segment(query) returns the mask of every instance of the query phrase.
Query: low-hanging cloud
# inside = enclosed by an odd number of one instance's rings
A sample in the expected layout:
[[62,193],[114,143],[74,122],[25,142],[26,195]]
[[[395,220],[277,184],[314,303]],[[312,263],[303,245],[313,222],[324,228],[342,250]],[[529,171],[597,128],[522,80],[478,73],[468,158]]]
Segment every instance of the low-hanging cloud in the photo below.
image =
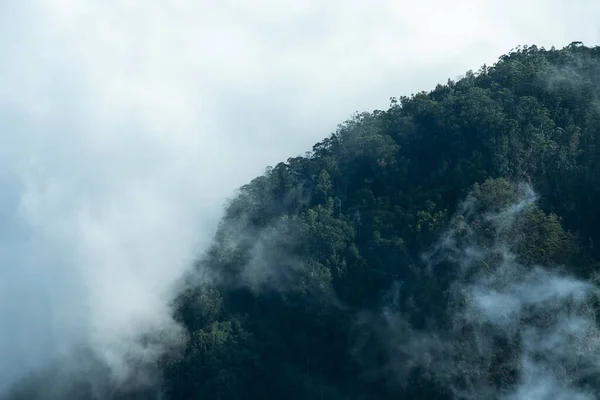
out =
[[[418,91],[494,58],[521,42],[564,45],[575,39],[597,42],[598,32],[578,30],[595,26],[598,9],[565,20],[563,11],[574,8],[572,0],[534,14],[543,26],[525,33],[522,20],[498,20],[486,3],[466,1],[448,6],[425,2],[415,6],[381,0],[366,7],[361,1],[308,2],[283,5],[279,1],[236,2],[180,1],[172,2],[32,0],[2,4],[0,12],[0,123],[2,142],[0,149],[0,215],[2,223],[0,235],[0,394],[30,371],[46,368],[54,360],[73,359],[73,351],[85,347],[116,381],[126,381],[133,369],[127,356],[149,361],[180,339],[170,315],[171,288],[212,235],[225,198],[232,190],[263,170],[264,165],[304,151],[355,109],[381,108],[390,96]],[[148,332],[169,341],[140,340]]]
[[[600,378],[600,333],[593,306],[600,293],[600,289],[592,283],[564,273],[561,268],[536,265],[523,265],[514,251],[517,239],[513,236],[516,223],[535,205],[536,196],[529,186],[521,185],[517,200],[501,210],[482,214],[477,200],[472,197],[465,201],[438,244],[423,259],[430,264],[428,273],[435,273],[436,268],[452,268],[454,276],[448,289],[447,322],[431,326],[424,330],[414,330],[403,316],[389,308],[383,314],[389,328],[386,335],[392,353],[391,369],[404,381],[412,369],[419,366],[443,387],[450,389],[457,399],[597,399],[593,389]],[[487,224],[487,229],[479,228],[482,224]]]

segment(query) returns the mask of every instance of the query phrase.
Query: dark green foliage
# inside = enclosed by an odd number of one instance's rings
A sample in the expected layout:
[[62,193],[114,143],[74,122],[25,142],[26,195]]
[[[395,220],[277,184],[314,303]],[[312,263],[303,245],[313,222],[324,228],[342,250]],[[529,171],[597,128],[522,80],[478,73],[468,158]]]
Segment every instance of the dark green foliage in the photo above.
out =
[[[107,369],[92,359],[90,372],[48,369],[14,387],[9,399],[93,398],[93,394],[112,399],[408,399],[452,399],[476,381],[486,390],[476,398],[495,398],[518,385],[520,336],[505,335],[460,313],[470,300],[456,291],[456,282],[494,277],[497,286],[508,280],[494,275],[514,255],[513,273],[524,280],[540,267],[600,283],[600,124],[600,47],[588,48],[576,42],[560,50],[523,46],[501,57],[495,65],[468,72],[464,78],[409,97],[392,98],[389,110],[357,113],[303,157],[289,158],[242,187],[229,203],[212,245],[197,263],[194,279],[201,277],[202,284],[190,285],[174,301],[175,318],[184,327],[188,345],[179,352],[164,356],[157,368],[149,367],[152,383],[142,391],[130,387],[115,389]],[[407,352],[405,347],[416,333],[446,332],[452,346],[436,348],[418,343]],[[523,313],[533,326],[546,325],[567,312],[552,302],[554,309]],[[453,252],[476,248],[475,269],[461,272]],[[595,321],[600,310],[600,295],[586,302],[583,313]],[[483,333],[491,353],[473,352],[474,338]],[[579,374],[578,380],[598,392],[600,376]],[[433,364],[453,361],[442,376]],[[523,202],[533,196],[532,187],[538,196],[538,202]],[[105,382],[105,386],[93,387],[92,382]],[[564,364],[576,371],[579,364]]]
[[[230,204],[213,248],[199,265],[219,277],[217,285],[186,292],[179,299],[179,316],[191,336],[185,358],[172,361],[166,369],[165,388],[172,398],[411,398],[418,395],[444,399],[444,391],[433,389],[426,376],[416,375],[401,383],[386,366],[390,361],[379,341],[363,336],[368,333],[356,319],[361,312],[377,313],[393,282],[404,282],[404,294],[397,306],[417,324],[424,325],[426,315],[443,318],[443,292],[448,277],[441,274],[429,279],[419,272],[420,254],[435,241],[469,188],[480,214],[500,211],[515,201],[518,189],[510,181],[528,180],[541,195],[541,209],[532,208],[508,235],[523,264],[564,265],[598,255],[592,244],[600,239],[596,226],[600,214],[592,205],[599,201],[598,160],[595,143],[600,127],[598,49],[573,45],[558,51],[525,47],[502,57],[496,65],[412,98],[392,99],[390,110],[358,114],[329,138],[316,145],[307,157],[288,159],[241,189],[240,195]],[[491,237],[485,222],[472,221],[481,238]],[[594,272],[578,265],[577,273],[588,275]],[[561,217],[575,237],[561,228]]]
[[[422,254],[432,246],[452,221],[474,229],[484,249],[493,245],[497,233],[484,216],[509,208],[520,196],[519,183],[529,183],[541,197],[537,206],[532,206],[502,237],[524,266],[563,267],[585,278],[594,275],[600,250],[600,167],[600,50],[575,43],[559,51],[525,46],[501,57],[494,66],[467,73],[464,78],[409,97],[392,98],[390,109],[355,115],[305,157],[290,158],[244,186],[229,205],[212,247],[197,267],[215,279],[212,285],[187,291],[178,298],[178,316],[191,337],[186,353],[165,366],[165,394],[172,399],[210,398],[363,399],[453,398],[423,370],[402,374],[404,359],[394,359],[375,328],[382,323],[381,310],[392,306],[418,329],[444,325],[452,271],[438,266],[434,275],[425,274]],[[515,372],[506,367],[509,353],[495,357],[489,375],[498,389],[515,383]],[[464,198],[474,204],[472,211],[452,220]],[[486,259],[480,268],[495,268],[498,260]],[[393,302],[388,296],[401,286]]]

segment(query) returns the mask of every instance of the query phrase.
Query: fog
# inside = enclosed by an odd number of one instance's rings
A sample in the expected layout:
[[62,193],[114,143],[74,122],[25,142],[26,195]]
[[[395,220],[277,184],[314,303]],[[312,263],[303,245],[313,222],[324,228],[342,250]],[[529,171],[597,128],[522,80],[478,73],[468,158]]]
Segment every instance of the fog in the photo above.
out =
[[[500,7],[491,1],[421,2],[374,1],[286,2],[267,0],[250,2],[174,1],[25,0],[0,5],[0,185],[0,384],[0,395],[16,380],[59,359],[71,360],[84,349],[118,382],[145,378],[131,373],[181,341],[168,306],[175,284],[212,237],[224,203],[233,190],[264,170],[265,166],[305,152],[354,111],[387,107],[388,98],[427,89],[487,63],[521,43],[560,47],[578,39],[591,46],[599,42],[600,5],[583,1],[527,2],[507,1]],[[148,335],[158,339],[142,346],[139,339]]]
[[600,377],[600,334],[591,305],[600,296],[600,287],[564,273],[559,266],[524,265],[514,251],[525,238],[518,234],[518,221],[524,221],[538,198],[528,185],[522,185],[515,201],[501,209],[483,213],[477,210],[480,203],[471,196],[465,201],[440,240],[423,258],[431,274],[442,269],[451,269],[454,277],[449,289],[447,323],[443,328],[414,329],[403,315],[391,303],[382,310],[385,328],[380,336],[389,349],[391,368],[402,381],[414,367],[420,367],[459,399],[497,399],[514,400],[537,399],[573,399],[590,400],[598,398],[593,390]]

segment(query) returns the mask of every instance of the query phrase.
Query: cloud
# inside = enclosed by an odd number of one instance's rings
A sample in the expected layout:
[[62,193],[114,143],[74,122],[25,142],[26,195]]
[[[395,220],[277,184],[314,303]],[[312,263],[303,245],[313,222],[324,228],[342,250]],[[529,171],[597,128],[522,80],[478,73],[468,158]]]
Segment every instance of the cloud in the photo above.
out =
[[498,10],[491,2],[415,2],[377,1],[283,2],[272,0],[214,2],[179,0],[174,2],[122,0],[34,0],[2,4],[0,11],[0,123],[2,142],[0,148],[0,215],[2,223],[0,230],[0,393],[22,375],[82,346],[91,346],[96,355],[120,372],[124,348],[136,354],[135,338],[146,329],[170,331],[173,327],[168,306],[172,285],[211,237],[224,200],[237,187],[262,171],[265,166],[304,152],[355,110],[384,108],[388,98],[425,89],[485,62],[490,63],[515,44],[565,45],[574,39],[597,44],[598,5],[570,1],[519,3],[513,0]]
[[[535,202],[536,196],[528,186],[522,186],[518,199],[501,210],[485,214],[481,213],[477,200],[471,197],[463,205],[438,245],[423,258],[435,268],[452,269],[454,277],[448,288],[444,313],[445,322],[420,330],[415,329],[390,305],[383,312],[386,329],[382,335],[390,351],[390,369],[403,383],[416,366],[422,368],[443,388],[451,390],[455,397],[467,399],[505,399],[509,400],[557,398],[596,399],[591,390],[600,376],[600,335],[593,306],[600,295],[600,289],[592,283],[563,273],[560,268],[521,264],[509,235]],[[482,233],[492,230],[493,242],[489,243]],[[490,225],[478,232],[476,226],[486,220]]]

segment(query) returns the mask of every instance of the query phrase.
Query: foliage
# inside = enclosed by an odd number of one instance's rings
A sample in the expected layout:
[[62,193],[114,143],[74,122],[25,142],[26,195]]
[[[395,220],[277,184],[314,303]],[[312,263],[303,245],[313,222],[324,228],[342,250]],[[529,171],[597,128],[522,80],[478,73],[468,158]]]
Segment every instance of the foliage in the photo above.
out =
[[192,337],[185,356],[166,366],[165,389],[170,398],[286,398],[291,399],[450,398],[425,375],[414,375],[400,384],[386,366],[386,350],[360,322],[362,316],[380,311],[394,285],[403,286],[399,307],[416,326],[443,320],[449,275],[442,272],[431,277],[422,272],[422,253],[438,240],[465,197],[477,205],[470,223],[484,244],[491,232],[482,215],[502,211],[517,199],[520,189],[516,183],[530,184],[541,197],[504,237],[524,265],[562,266],[583,277],[595,276],[600,238],[600,148],[597,144],[600,132],[600,47],[589,48],[575,43],[561,50],[522,46],[501,57],[495,65],[468,72],[464,78],[409,97],[392,98],[389,110],[356,114],[304,157],[289,158],[242,188],[229,205],[212,248],[197,265],[216,278],[213,285],[184,292],[178,300],[178,316]]

